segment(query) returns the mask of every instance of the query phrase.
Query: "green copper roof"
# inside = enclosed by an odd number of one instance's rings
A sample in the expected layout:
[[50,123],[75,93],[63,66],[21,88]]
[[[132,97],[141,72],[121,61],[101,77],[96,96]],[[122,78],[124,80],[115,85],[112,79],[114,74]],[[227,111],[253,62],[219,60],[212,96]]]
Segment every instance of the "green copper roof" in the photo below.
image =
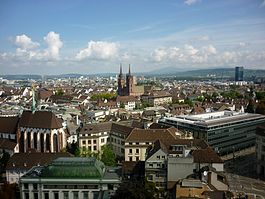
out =
[[103,163],[97,160],[93,157],[89,158],[82,158],[74,157],[76,158],[70,157],[72,158],[63,157],[65,158],[59,158],[53,161],[52,164],[47,167],[42,171],[42,175],[40,175],[44,178],[102,178],[104,174],[105,170],[105,167]]

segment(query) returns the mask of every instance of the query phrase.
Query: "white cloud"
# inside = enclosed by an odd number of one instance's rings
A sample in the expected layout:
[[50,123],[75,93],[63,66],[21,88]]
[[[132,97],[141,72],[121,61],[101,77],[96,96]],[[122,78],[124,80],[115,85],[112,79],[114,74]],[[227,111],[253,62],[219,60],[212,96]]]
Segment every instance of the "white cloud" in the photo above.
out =
[[204,46],[198,49],[191,45],[187,44],[185,44],[183,48],[173,47],[155,49],[151,54],[151,59],[156,62],[185,63],[205,63],[210,60],[208,59],[213,56],[214,56],[218,53],[217,52],[216,48],[212,45]]
[[32,41],[31,38],[24,34],[22,35],[20,35],[16,36],[15,41],[16,42],[14,42],[16,46],[19,46],[17,47],[24,50],[31,49],[35,48],[39,46],[39,43],[35,42]]
[[44,54],[45,57],[53,59],[58,59],[59,57],[59,51],[62,46],[63,46],[63,42],[60,40],[60,36],[59,34],[52,31],[48,33],[46,37],[44,37],[44,41],[47,43],[48,47],[45,51]]
[[76,59],[81,60],[87,58],[97,59],[101,59],[104,60],[113,58],[118,56],[119,45],[118,44],[113,42],[95,41],[90,41],[87,48],[80,50],[80,52],[76,55]]
[[216,49],[213,45],[210,45],[202,47],[203,52],[208,55],[216,54],[217,53]]
[[167,55],[167,53],[165,49],[159,48],[160,49],[155,49],[154,52],[151,53],[151,55],[154,61],[159,62],[163,60]]
[[194,54],[198,53],[198,49],[197,49],[190,45],[186,44],[185,45],[184,47],[186,52],[188,55],[196,55]]
[[239,46],[241,47],[245,47],[246,45],[246,43],[244,42],[239,42]]
[[189,6],[199,2],[201,0],[186,0],[183,2],[187,5],[189,5]]

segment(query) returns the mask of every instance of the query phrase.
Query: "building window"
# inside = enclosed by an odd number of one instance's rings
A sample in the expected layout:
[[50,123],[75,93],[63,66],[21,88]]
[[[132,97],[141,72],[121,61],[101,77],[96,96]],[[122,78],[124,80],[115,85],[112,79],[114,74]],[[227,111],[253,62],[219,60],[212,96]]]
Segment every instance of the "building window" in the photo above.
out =
[[93,140],[93,143],[96,144],[97,142],[97,140]]
[[86,140],[83,140],[82,143],[84,146],[86,144]]
[[33,184],[33,190],[37,190],[38,189],[38,185],[37,184]]
[[63,192],[63,198],[65,199],[69,199],[69,193],[67,192]]
[[124,153],[124,149],[122,147],[121,149],[121,153]]
[[139,145],[139,142],[136,142],[136,145]]
[[108,184],[108,190],[114,190],[114,188],[113,184]]
[[144,143],[147,145],[149,145],[149,142]]
[[165,156],[162,156],[162,159],[165,159]]
[[29,199],[29,193],[24,193],[24,197],[25,199]]
[[136,161],[139,161],[139,157],[136,157]]
[[28,189],[28,184],[26,182],[24,185],[24,189]]
[[38,199],[38,193],[34,193],[33,197],[34,195],[34,199]]
[[151,163],[149,163],[149,167],[153,167],[153,164]]
[[88,144],[91,144],[91,140],[88,140]]
[[104,143],[105,141],[105,139],[103,137],[101,140],[101,143]]
[[73,192],[73,199],[78,199],[79,197],[78,192],[74,191],[76,192]]
[[132,142],[129,142],[129,145],[132,145]]
[[157,159],[160,159],[160,156],[157,156]]
[[129,149],[129,154],[132,154],[132,149]]
[[83,199],[88,199],[88,192],[86,191],[84,192],[83,193]]
[[58,192],[54,192],[54,199],[59,199],[59,193]]
[[129,157],[129,161],[133,161],[133,158],[131,157]]
[[139,154],[139,149],[136,149],[136,153]]
[[46,192],[44,194],[44,199],[49,199],[49,194],[50,193]]
[[95,152],[97,150],[97,146],[94,146],[93,149]]

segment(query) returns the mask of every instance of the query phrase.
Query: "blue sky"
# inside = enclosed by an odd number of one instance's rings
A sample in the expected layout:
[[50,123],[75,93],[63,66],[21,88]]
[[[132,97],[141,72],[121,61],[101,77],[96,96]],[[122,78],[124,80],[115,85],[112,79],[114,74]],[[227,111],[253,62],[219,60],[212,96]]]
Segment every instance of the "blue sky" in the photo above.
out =
[[9,0],[0,0],[0,74],[49,74],[80,73],[87,74],[105,72],[118,72],[120,62],[126,70],[130,62],[133,72],[139,72],[150,71],[166,67],[174,67],[184,70],[206,68],[245,66],[247,68],[265,69],[265,0],[224,0],[220,1],[206,0],[136,0],[132,1],[120,0],[105,1],[67,0],[19,0],[15,1]]

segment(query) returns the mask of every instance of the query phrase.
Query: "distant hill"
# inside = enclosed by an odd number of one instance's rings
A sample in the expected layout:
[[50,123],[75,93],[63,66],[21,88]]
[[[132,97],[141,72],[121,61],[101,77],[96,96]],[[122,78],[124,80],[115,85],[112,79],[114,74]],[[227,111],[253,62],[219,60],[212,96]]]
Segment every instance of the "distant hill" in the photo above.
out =
[[[171,67],[161,69],[152,71],[147,74],[160,75],[170,75],[180,77],[208,77],[227,78],[234,78],[235,74],[235,69],[233,68],[223,68],[205,69],[201,69],[185,71],[182,70],[182,71],[177,68]],[[244,69],[244,76],[245,78],[256,77],[265,77],[265,70],[249,69]]]
[[5,78],[3,79],[14,80],[26,80],[30,79],[37,80],[42,79],[42,76],[40,75],[0,75],[0,77]]

